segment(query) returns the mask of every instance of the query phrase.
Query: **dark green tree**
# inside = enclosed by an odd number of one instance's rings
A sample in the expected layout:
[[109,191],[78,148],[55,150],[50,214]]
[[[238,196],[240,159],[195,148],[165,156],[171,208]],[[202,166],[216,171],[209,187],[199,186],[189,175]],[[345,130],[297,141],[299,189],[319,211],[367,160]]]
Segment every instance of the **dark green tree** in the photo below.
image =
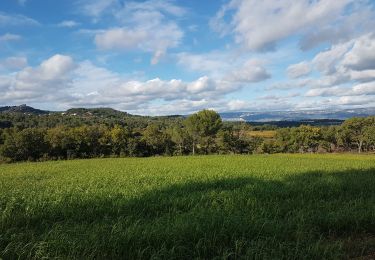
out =
[[206,155],[209,151],[211,146],[214,142],[215,136],[222,126],[222,121],[220,115],[216,112],[212,110],[203,110],[188,117],[184,122],[186,128],[192,140],[192,151],[195,155],[195,149],[198,142],[201,148],[202,147]]

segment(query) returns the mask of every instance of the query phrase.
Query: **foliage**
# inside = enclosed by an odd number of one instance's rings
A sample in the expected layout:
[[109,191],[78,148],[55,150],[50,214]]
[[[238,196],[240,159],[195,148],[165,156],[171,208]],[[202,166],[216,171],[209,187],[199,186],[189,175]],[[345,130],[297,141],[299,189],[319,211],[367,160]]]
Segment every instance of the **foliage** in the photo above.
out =
[[86,158],[103,157],[137,157],[161,155],[216,154],[287,153],[320,153],[350,151],[364,152],[375,152],[375,117],[347,119],[341,126],[326,126],[320,127],[308,125],[274,130],[263,130],[255,131],[253,127],[245,123],[222,122],[219,114],[211,110],[203,110],[184,119],[179,117],[149,118],[140,117],[141,121],[137,121],[138,117],[110,109],[77,109],[69,111],[67,117],[59,117],[55,115],[42,115],[34,116],[18,114],[12,116],[28,119],[20,125],[18,119],[10,122],[15,127],[0,129],[0,161],[18,161],[33,160]]
[[206,155],[211,152],[212,146],[214,144],[214,140],[217,133],[220,129],[222,125],[222,121],[219,114],[212,110],[203,110],[190,116],[184,121],[187,131],[191,138],[193,142],[192,147],[193,154],[195,154],[195,147],[198,143]]

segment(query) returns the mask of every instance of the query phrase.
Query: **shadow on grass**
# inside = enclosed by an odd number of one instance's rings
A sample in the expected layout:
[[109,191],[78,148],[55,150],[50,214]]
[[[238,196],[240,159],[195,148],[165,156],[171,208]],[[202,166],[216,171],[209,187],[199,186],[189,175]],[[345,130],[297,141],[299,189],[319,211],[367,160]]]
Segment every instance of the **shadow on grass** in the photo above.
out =
[[68,198],[57,204],[44,205],[33,213],[27,213],[27,205],[20,205],[17,210],[2,219],[0,241],[0,256],[5,259],[19,257],[24,258],[59,257],[66,258],[173,258],[180,259],[203,258],[244,258],[261,259],[268,258],[299,259],[346,258],[375,254],[375,169],[326,173],[322,172],[310,172],[294,175],[279,181],[267,180],[249,177],[233,178],[178,184],[162,189],[150,191],[139,197],[130,199],[120,194],[110,194],[106,197],[101,196]]

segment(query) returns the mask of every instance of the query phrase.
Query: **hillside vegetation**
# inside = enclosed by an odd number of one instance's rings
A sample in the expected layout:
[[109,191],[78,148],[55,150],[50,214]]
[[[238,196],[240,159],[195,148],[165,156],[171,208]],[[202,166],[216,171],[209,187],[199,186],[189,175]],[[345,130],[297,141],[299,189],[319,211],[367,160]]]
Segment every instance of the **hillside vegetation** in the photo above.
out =
[[233,154],[316,153],[345,152],[364,152],[371,153],[375,152],[375,117],[353,118],[345,120],[341,125],[333,126],[319,126],[304,125],[288,128],[278,128],[270,125],[252,126],[246,123],[223,122],[219,114],[211,110],[203,110],[191,115],[186,118],[178,116],[160,117],[141,117],[110,109],[81,109],[69,110],[59,115],[37,116],[4,113],[1,117],[10,119],[2,123],[4,129],[0,129],[0,162],[33,161],[102,157],[143,157],[159,155]]
[[166,157],[79,160],[0,165],[0,259],[51,258],[144,259],[242,258],[259,259],[342,259],[365,256],[370,259],[375,252],[375,157],[368,155],[277,155]]

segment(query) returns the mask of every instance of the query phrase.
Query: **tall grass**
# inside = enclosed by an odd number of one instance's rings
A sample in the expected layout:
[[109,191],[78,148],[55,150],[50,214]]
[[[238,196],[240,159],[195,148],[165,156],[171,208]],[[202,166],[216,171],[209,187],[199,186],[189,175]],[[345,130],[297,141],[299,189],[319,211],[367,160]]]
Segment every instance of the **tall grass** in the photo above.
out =
[[300,259],[331,259],[368,256],[375,253],[375,156],[335,155],[261,155],[255,156],[225,156],[103,159],[0,165],[0,258],[97,258],[101,259],[118,258],[155,258],[180,259],[203,258]]

